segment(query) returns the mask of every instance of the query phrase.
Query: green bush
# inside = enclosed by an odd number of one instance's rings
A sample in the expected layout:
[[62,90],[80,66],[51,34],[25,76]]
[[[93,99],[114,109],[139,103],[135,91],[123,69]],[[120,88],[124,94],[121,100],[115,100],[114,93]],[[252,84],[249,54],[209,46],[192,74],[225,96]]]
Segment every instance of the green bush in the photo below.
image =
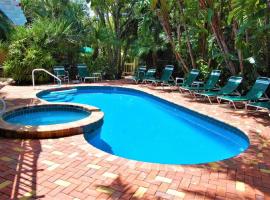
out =
[[[27,83],[31,81],[31,74],[33,69],[38,68],[50,69],[50,68],[54,62],[54,61],[50,53],[43,50],[40,47],[36,46],[32,46],[25,48],[22,42],[19,41],[12,44],[9,49],[8,59],[4,64],[4,71],[6,76],[11,77],[19,84],[22,83]],[[46,81],[48,80],[48,76],[44,75],[38,77],[37,81],[42,82]],[[22,51],[18,50],[20,49],[25,49]]]
[[105,79],[115,79],[116,68],[110,67],[110,65],[108,63],[108,57],[104,55],[100,55],[94,59],[92,54],[81,54],[79,58],[79,63],[84,63],[88,66],[90,74],[91,73],[93,73],[97,72],[102,73]]
[[90,71],[95,72],[101,72],[104,76],[105,79],[111,79],[109,80],[115,79],[116,69],[116,68],[111,67],[108,63],[108,58],[105,56],[101,56],[101,55],[94,60],[96,61],[91,61],[90,65]]
[[[9,53],[8,54],[7,59],[4,64],[4,72],[7,76],[11,77],[19,84],[29,83],[31,80],[31,73],[33,69],[38,68],[43,68],[51,71],[53,65],[57,62],[54,61],[59,57],[64,57],[63,55],[73,55],[78,52],[77,48],[78,44],[74,39],[73,41],[74,36],[73,32],[68,22],[62,19],[52,21],[46,18],[37,20],[28,27],[17,27],[11,36],[10,39]],[[36,80],[44,82],[49,78],[43,74]]]

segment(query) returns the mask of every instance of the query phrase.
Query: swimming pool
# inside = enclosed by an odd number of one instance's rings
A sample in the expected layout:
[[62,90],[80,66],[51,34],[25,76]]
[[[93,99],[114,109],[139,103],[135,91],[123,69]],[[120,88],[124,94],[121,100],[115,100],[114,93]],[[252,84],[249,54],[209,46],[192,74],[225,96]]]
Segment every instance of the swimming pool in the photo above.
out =
[[239,130],[228,125],[180,106],[146,93],[132,89],[116,87],[98,86],[84,86],[64,91],[44,91],[38,94],[38,97],[51,102],[72,102],[96,106],[100,108],[105,113],[103,126],[93,133],[89,133],[85,132],[85,138],[90,144],[106,152],[126,158],[140,161],[167,164],[196,164],[217,161],[230,158],[237,155],[247,149],[249,145],[249,141],[245,134]]

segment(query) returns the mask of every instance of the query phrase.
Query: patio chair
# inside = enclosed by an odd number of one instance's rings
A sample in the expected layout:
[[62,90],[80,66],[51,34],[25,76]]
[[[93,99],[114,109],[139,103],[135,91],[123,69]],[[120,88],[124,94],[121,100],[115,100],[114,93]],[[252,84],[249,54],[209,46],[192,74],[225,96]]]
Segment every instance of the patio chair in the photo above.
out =
[[138,67],[134,75],[131,79],[134,81],[135,81],[136,84],[141,81],[142,82],[145,77],[146,67],[147,66],[140,66],[142,67]]
[[146,83],[151,82],[156,79],[155,77],[156,73],[156,69],[155,68],[151,68],[147,70],[143,79],[142,83]]
[[266,77],[258,77],[256,81],[250,90],[249,90],[247,94],[243,96],[218,96],[217,99],[220,104],[222,100],[227,101],[228,101],[230,105],[231,102],[236,110],[237,108],[235,104],[236,102],[240,102],[245,104],[245,107],[248,106],[246,105],[252,101],[254,101],[259,100],[264,94],[266,91],[270,83],[270,79]]
[[174,81],[172,77],[173,69],[174,71],[174,66],[172,65],[166,65],[162,72],[162,74],[160,79],[156,79],[156,78],[151,80],[150,82],[153,84],[154,84],[157,86],[160,82],[162,86],[169,85],[170,85],[175,82]]
[[217,96],[224,95],[229,95],[235,92],[239,86],[243,79],[242,77],[238,76],[231,76],[225,86],[221,88],[221,89],[217,91],[213,91],[197,92],[194,93],[195,97],[197,95],[206,98],[208,98],[209,102],[212,104],[211,98],[216,98]]
[[91,76],[87,66],[83,64],[79,64],[78,66],[77,64],[78,73],[77,78],[81,81],[85,82],[87,80],[91,80],[95,81],[97,77],[95,76]]
[[246,109],[249,107],[247,106],[254,107],[256,108],[256,111],[261,110],[267,110],[269,114],[270,117],[270,101],[263,101],[261,102],[253,102],[249,103],[246,105]]
[[[191,85],[197,84],[197,86],[180,86],[179,89],[183,91],[189,91],[191,93],[195,91],[206,91],[215,89],[218,82],[221,74],[221,70],[213,70],[210,75],[206,83],[205,84],[202,82],[193,82],[193,84]],[[202,85],[203,83],[203,86],[199,86]]]
[[67,81],[69,84],[69,72],[65,70],[65,67],[63,66],[54,66],[53,69],[54,74],[59,78],[64,81]]
[[[181,78],[177,77],[176,80],[176,86],[191,86],[192,84],[197,78],[199,74],[200,73],[198,69],[192,69],[189,73],[186,78]],[[179,82],[180,81],[182,82]]]

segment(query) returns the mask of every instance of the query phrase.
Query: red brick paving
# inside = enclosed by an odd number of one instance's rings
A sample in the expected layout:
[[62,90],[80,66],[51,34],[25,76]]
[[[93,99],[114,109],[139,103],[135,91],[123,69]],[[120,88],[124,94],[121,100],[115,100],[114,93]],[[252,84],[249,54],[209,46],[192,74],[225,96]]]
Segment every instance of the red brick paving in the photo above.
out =
[[[216,118],[239,128],[249,135],[251,145],[247,151],[229,160],[200,165],[162,165],[139,162],[129,160],[104,153],[88,144],[81,135],[57,139],[35,140],[19,140],[0,138],[0,199],[74,199],[175,199],[270,199],[270,119],[265,112],[247,114],[244,110],[236,111],[231,109],[226,105],[211,105],[207,103],[195,101],[186,95],[182,95],[177,92],[165,92],[157,89],[125,84],[124,86],[142,90],[202,113]],[[7,86],[1,90],[1,95],[5,97],[9,107],[36,103],[40,102],[34,95],[37,91],[29,87]],[[111,85],[124,85],[118,82],[110,82],[102,84]],[[42,86],[44,90],[48,86]]]

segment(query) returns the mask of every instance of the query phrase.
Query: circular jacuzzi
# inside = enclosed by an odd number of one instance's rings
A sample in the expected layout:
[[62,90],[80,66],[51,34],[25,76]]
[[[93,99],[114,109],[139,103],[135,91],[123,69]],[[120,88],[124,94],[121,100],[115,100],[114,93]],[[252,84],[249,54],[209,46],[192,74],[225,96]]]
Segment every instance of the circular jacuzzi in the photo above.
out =
[[52,104],[48,104],[36,105],[24,107],[18,107],[14,109],[6,111],[0,118],[0,134],[1,136],[17,138],[51,138],[68,136],[72,135],[81,134],[86,131],[92,131],[98,128],[102,125],[103,121],[103,113],[98,108],[90,106],[84,105],[75,104],[57,103]]

